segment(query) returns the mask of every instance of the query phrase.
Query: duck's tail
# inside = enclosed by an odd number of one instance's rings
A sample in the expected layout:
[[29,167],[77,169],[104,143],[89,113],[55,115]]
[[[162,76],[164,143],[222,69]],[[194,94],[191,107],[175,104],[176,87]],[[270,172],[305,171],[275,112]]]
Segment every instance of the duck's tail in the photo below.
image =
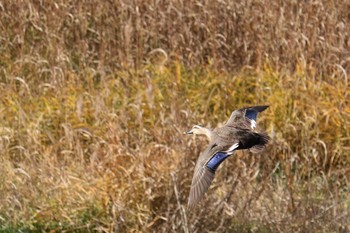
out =
[[258,136],[258,140],[257,144],[250,148],[249,150],[253,153],[258,153],[264,150],[270,139],[270,138],[266,132],[261,132],[263,133],[256,133]]

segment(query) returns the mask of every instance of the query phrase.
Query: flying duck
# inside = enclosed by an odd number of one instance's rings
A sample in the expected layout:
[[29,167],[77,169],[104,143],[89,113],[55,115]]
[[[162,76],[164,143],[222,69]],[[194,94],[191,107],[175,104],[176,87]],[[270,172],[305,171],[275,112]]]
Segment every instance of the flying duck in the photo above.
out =
[[198,203],[210,186],[216,171],[220,164],[237,150],[242,150],[247,149],[252,152],[255,153],[261,152],[269,141],[269,136],[264,132],[259,133],[255,131],[256,127],[256,120],[258,113],[263,111],[269,107],[267,106],[255,106],[251,107],[243,108],[233,111],[227,122],[221,127],[212,130],[195,124],[192,129],[185,134],[205,135],[209,141],[207,148],[200,154],[196,164],[193,177],[189,196],[188,205],[191,208]]

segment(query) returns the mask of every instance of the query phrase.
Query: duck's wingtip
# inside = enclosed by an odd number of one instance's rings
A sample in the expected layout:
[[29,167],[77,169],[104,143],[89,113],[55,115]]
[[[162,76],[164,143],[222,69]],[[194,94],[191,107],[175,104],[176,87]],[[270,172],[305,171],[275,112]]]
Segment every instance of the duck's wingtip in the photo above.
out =
[[193,200],[189,199],[187,204],[186,209],[190,211],[191,210],[192,210],[195,205],[196,204]]
[[193,206],[188,203],[186,207],[186,208],[188,211],[192,210]]
[[270,106],[268,105],[258,105],[260,106],[255,106],[250,109],[254,110],[258,112],[261,112],[265,110]]

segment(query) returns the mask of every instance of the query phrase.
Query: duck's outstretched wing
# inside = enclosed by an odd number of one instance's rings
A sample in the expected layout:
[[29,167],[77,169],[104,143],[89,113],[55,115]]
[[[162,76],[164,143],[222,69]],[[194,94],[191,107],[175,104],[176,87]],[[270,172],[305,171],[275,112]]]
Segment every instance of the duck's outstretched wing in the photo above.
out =
[[268,108],[270,106],[264,105],[262,106],[255,106],[244,108],[243,108],[233,111],[230,117],[226,123],[226,126],[234,126],[238,124],[239,125],[244,125],[248,126],[252,129],[255,129],[256,125],[256,120],[259,112],[261,112]]
[[193,177],[189,196],[188,201],[188,207],[191,208],[196,204],[198,203],[210,186],[214,178],[215,172],[204,166],[202,166],[197,169],[196,169]]
[[188,207],[191,208],[199,202],[199,201],[204,195],[210,186],[214,177],[216,170],[219,166],[225,159],[231,155],[238,146],[238,142],[230,147],[227,151],[222,151],[222,147],[215,144],[211,144],[207,147],[205,151],[202,152],[197,161],[191,186],[188,203]]

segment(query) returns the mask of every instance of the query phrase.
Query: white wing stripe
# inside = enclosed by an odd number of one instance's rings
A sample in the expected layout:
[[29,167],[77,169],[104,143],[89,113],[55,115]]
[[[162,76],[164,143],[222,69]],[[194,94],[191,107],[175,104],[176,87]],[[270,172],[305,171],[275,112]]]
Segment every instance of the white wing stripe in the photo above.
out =
[[228,150],[222,152],[229,154],[232,154],[234,151],[239,145],[239,143],[236,143],[232,145]]
[[251,120],[251,128],[254,129],[255,129],[256,125],[256,121],[255,120]]

